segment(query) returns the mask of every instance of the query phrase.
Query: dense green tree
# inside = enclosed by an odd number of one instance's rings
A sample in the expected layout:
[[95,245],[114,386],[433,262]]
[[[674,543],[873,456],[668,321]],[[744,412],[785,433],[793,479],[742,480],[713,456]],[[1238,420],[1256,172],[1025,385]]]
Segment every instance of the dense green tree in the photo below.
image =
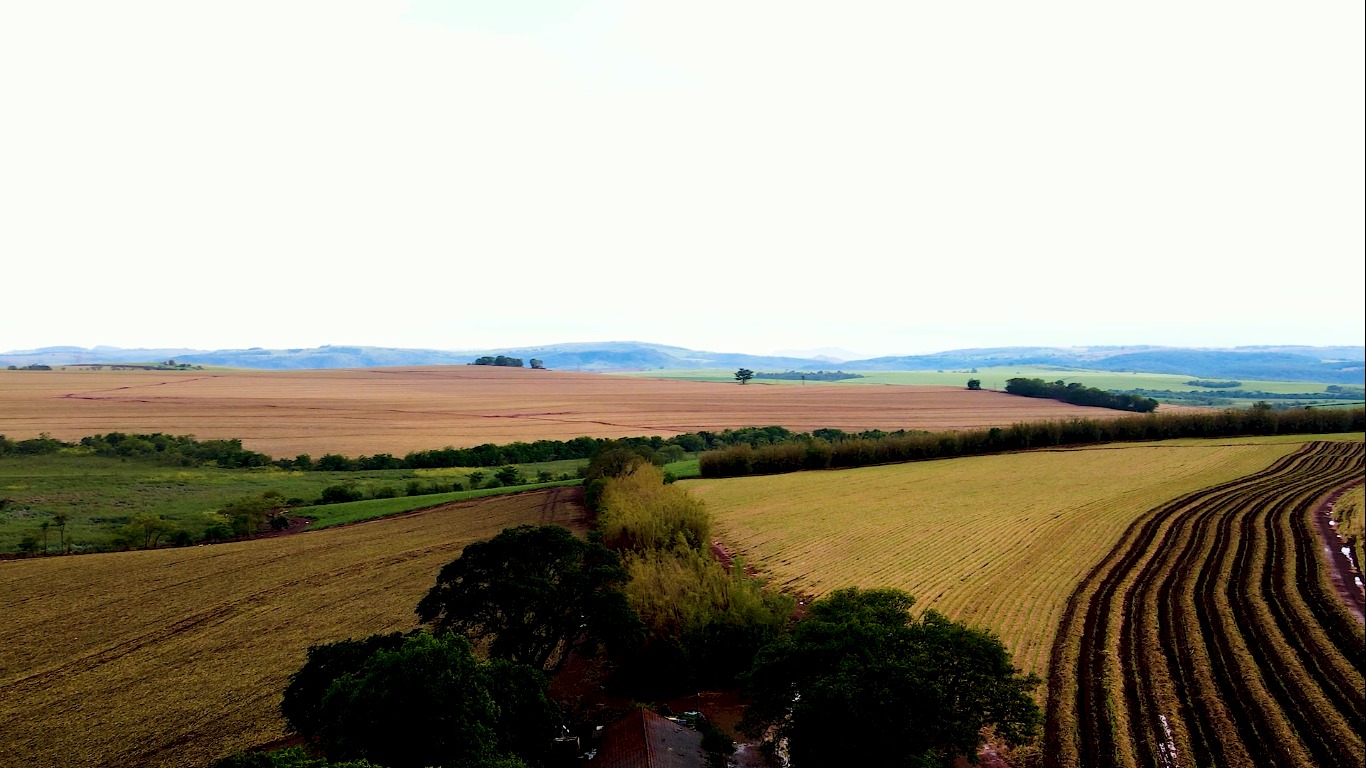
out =
[[1016,669],[1002,643],[988,631],[973,629],[930,610],[916,616],[910,612],[915,598],[894,589],[843,589],[811,604],[806,617],[793,631],[762,649],[748,678],[754,701],[746,715],[744,727],[755,735],[775,727],[778,738],[786,738],[794,767],[850,764],[916,768],[951,765],[960,755],[974,759],[983,742],[983,727],[992,726],[996,736],[1011,744],[1023,744],[1034,736],[1042,716],[1029,693],[1041,681]]
[[362,500],[364,496],[363,492],[349,483],[334,485],[324,488],[320,495],[318,503],[323,504],[330,504],[345,503]]
[[972,378],[967,381],[967,390],[981,390],[981,380],[976,378]]
[[342,675],[332,683],[321,703],[320,746],[330,760],[366,760],[391,768],[472,768],[512,764],[510,756],[536,765],[548,753],[560,722],[558,712],[546,693],[546,679],[539,671],[503,661],[482,663],[473,655],[468,639],[448,633],[436,635],[424,632],[408,636],[396,650],[377,650],[358,673]]
[[131,520],[118,528],[115,535],[115,543],[123,549],[132,549],[136,548],[151,549],[156,548],[162,538],[173,534],[176,528],[172,523],[159,516],[141,513],[133,516]]
[[1130,394],[1112,393],[1092,387],[1086,387],[1078,382],[1067,383],[1062,380],[1048,383],[1040,379],[1018,377],[1007,380],[1005,392],[1015,395],[1040,398],[1049,398],[1076,405],[1102,407],[1144,413],[1153,412],[1159,405],[1157,400]]
[[284,505],[284,500],[278,491],[268,491],[260,495],[244,497],[234,500],[220,510],[219,514],[223,516],[234,534],[240,536],[248,536],[257,532],[270,516],[273,511]]
[[521,358],[517,358],[501,355],[495,356],[483,356],[476,359],[472,365],[486,365],[512,367],[523,367],[523,362]]
[[317,460],[313,468],[319,471],[355,471],[358,467],[357,463],[345,456],[337,454],[325,454]]
[[405,636],[396,632],[383,635],[372,635],[362,640],[348,640],[312,646],[308,649],[305,664],[291,675],[280,704],[280,710],[292,730],[312,740],[319,734],[323,723],[321,712],[322,700],[333,683],[342,676],[358,674],[373,655],[380,650],[394,650],[402,646]]
[[560,526],[523,526],[507,529],[489,541],[469,544],[459,557],[442,568],[434,585],[416,606],[419,618],[439,631],[454,631],[477,641],[488,641],[489,655],[542,669],[562,664],[573,647],[599,641],[611,644],[628,640],[639,632],[639,623],[618,587],[627,580],[617,555],[599,544],[581,540]]
[[632,447],[619,444],[612,444],[594,454],[584,472],[584,478],[589,481],[626,475],[638,465],[654,463],[656,452],[647,446]]
[[747,384],[755,375],[754,371],[746,368],[739,368],[734,375],[734,376],[737,381],[742,384]]

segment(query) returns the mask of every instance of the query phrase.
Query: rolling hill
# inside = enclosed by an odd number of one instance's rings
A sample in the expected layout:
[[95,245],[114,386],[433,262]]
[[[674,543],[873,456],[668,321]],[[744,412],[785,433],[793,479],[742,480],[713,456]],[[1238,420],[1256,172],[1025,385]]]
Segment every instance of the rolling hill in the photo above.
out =
[[962,349],[914,356],[888,356],[836,362],[827,357],[793,357],[693,350],[681,347],[632,341],[570,343],[499,349],[440,350],[361,346],[330,346],[289,349],[258,348],[217,350],[53,347],[0,353],[0,366],[144,363],[173,359],[182,364],[259,369],[325,369],[468,364],[480,356],[495,355],[542,360],[549,369],[594,372],[749,368],[763,371],[840,369],[854,371],[917,371],[1017,365],[1051,365],[1095,370],[1177,374],[1203,378],[1305,381],[1346,384],[1366,383],[1366,346],[1267,346],[1224,348],[1192,348],[1145,346],[1093,347],[1007,347]]

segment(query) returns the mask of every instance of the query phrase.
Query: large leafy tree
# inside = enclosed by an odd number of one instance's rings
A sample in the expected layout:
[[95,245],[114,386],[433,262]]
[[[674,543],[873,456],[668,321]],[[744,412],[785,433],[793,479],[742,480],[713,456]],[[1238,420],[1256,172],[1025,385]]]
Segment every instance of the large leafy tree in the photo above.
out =
[[439,631],[452,631],[488,644],[488,655],[542,669],[560,666],[575,646],[590,642],[628,642],[639,633],[639,622],[618,588],[627,578],[616,555],[602,545],[578,539],[560,526],[521,526],[507,529],[489,541],[469,545],[458,558],[442,568],[434,585],[416,606],[419,618]]
[[438,636],[423,632],[406,637],[397,649],[375,651],[359,672],[342,675],[331,684],[320,705],[320,748],[330,760],[366,760],[391,768],[420,768],[437,765],[446,768],[484,768],[491,765],[539,764],[548,756],[560,715],[546,693],[546,679],[540,671],[506,661],[479,662],[465,637],[446,633]]
[[984,741],[983,728],[992,726],[996,736],[1011,744],[1025,743],[1034,736],[1042,715],[1029,694],[1040,682],[1035,675],[1024,675],[1012,665],[1008,652],[993,634],[952,621],[935,611],[912,615],[913,597],[894,589],[843,589],[811,604],[806,618],[793,631],[762,649],[748,678],[754,701],[746,716],[745,729],[758,735],[773,727],[778,738],[787,740],[793,767],[852,764],[925,768],[950,765],[960,755],[973,760]]
[[361,640],[350,639],[313,646],[308,649],[304,666],[290,676],[290,681],[283,694],[280,709],[293,731],[310,739],[318,737],[324,723],[321,713],[322,700],[334,682],[345,675],[358,675],[377,651],[394,651],[403,645],[404,635],[397,632],[385,635],[373,635]]

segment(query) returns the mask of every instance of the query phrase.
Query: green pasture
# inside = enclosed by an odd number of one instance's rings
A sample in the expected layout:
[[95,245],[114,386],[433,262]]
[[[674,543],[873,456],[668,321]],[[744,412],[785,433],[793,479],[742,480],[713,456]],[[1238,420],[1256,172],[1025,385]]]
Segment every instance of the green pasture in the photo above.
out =
[[[862,378],[819,383],[825,385],[848,386],[887,385],[966,386],[968,379],[977,378],[985,389],[1003,389],[1010,378],[1036,378],[1051,382],[1058,380],[1106,390],[1150,389],[1201,392],[1218,397],[1220,390],[1191,386],[1185,383],[1200,377],[1188,375],[1102,371],[1056,366],[1007,366],[957,369],[938,371],[862,371],[845,369],[833,364],[829,369],[861,374]],[[733,370],[703,369],[670,371],[660,370],[612,374],[635,377],[736,383]],[[1326,392],[1327,383],[1286,381],[1241,380],[1239,389],[1284,394]],[[756,379],[747,385],[803,386],[800,380]],[[817,384],[808,380],[805,385]]]
[[[68,521],[64,532],[74,552],[112,549],[118,529],[137,515],[160,517],[198,541],[208,527],[222,520],[217,511],[235,500],[274,491],[302,505],[314,501],[328,486],[349,485],[367,495],[392,494],[394,498],[375,500],[397,506],[406,501],[427,507],[443,494],[407,496],[407,484],[459,483],[470,489],[472,474],[481,473],[481,484],[487,484],[497,468],[469,468],[335,472],[286,471],[275,467],[239,469],[169,467],[146,461],[81,455],[0,456],[0,554],[14,553],[24,535],[33,535],[43,545],[42,523],[48,522],[47,545],[55,553],[60,547],[54,518],[64,514]],[[575,476],[586,461],[573,460],[517,465],[525,477],[534,481],[540,473]],[[388,506],[380,505],[373,516],[393,513]]]
[[[448,503],[509,493],[577,485],[582,481],[575,479],[494,489],[483,489],[410,497],[400,497],[301,507],[292,510],[295,515],[312,519],[307,529],[314,530],[349,523],[379,518],[432,507]],[[693,458],[667,464],[662,468],[677,479],[700,478],[699,460]],[[554,472],[575,471],[585,463],[581,461],[564,461],[524,466],[542,469],[547,466],[569,465]],[[437,472],[447,472],[451,470],[418,470],[425,475]],[[462,473],[470,470],[455,470]]]
[[697,478],[701,477],[698,458],[692,458],[666,464],[662,469],[667,473],[672,475],[675,479],[684,479]]
[[370,520],[442,505],[448,503],[511,493],[577,485],[583,481],[576,479],[507,487],[383,499],[376,499],[327,505],[318,505],[295,508],[292,513],[312,520],[307,530],[316,530],[344,524]]

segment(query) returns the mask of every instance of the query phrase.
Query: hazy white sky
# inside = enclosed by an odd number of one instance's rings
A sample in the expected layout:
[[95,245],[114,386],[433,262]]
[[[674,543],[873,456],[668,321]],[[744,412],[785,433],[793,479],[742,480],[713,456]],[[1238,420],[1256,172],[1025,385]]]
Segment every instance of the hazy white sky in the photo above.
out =
[[1361,344],[1366,341],[1362,2],[698,2],[345,2],[97,1],[0,3],[0,351],[58,344],[213,348],[334,344],[466,348],[625,338],[744,353],[835,346],[870,355],[1018,344]]

